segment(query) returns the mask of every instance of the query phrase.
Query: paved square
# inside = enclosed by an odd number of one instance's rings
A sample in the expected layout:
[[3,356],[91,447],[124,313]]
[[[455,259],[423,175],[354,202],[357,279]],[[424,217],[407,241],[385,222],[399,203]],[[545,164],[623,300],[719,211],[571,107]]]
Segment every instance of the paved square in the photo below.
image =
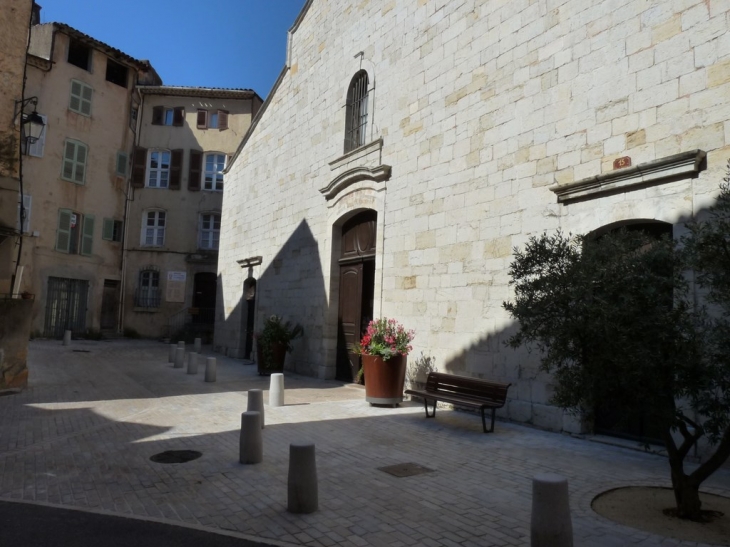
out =
[[[168,363],[168,345],[149,341],[75,341],[68,348],[55,341],[33,341],[30,353],[30,387],[20,394],[0,397],[0,499],[42,502],[221,529],[293,545],[454,546],[529,545],[532,475],[541,472],[557,472],[569,479],[576,546],[690,545],[616,525],[592,512],[589,502],[601,491],[625,485],[669,485],[668,461],[662,457],[498,421],[493,434],[482,434],[478,415],[440,410],[436,419],[425,420],[422,405],[408,402],[396,409],[370,407],[364,400],[363,388],[286,374],[286,407],[265,407],[264,463],[250,466],[238,464],[240,413],[246,410],[246,390],[256,388],[268,390],[268,378],[257,376],[256,367],[204,351],[218,359],[218,382],[204,383],[204,365],[195,376]],[[295,440],[316,443],[320,510],[308,516],[286,513],[288,445]],[[204,453],[201,458],[182,464],[157,464],[148,458],[166,450],[194,450]],[[409,462],[435,471],[401,478],[381,472],[379,468]],[[712,477],[703,490],[730,496],[730,472],[726,468]]]

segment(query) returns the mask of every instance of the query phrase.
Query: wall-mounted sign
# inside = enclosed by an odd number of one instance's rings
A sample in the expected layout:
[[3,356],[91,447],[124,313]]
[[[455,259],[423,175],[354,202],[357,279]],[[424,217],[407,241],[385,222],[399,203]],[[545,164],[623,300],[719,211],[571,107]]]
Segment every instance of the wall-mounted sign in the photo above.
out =
[[167,273],[166,296],[166,302],[185,302],[186,272],[171,271]]
[[614,160],[613,165],[613,170],[629,167],[631,166],[631,158],[627,156],[619,158],[618,158]]

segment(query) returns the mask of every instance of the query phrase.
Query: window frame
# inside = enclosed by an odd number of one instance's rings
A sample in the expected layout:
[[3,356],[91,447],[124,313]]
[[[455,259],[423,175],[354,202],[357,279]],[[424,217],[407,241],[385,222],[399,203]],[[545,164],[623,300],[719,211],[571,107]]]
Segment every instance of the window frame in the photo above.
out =
[[[115,170],[117,175],[123,177],[127,177],[129,170],[129,156],[126,152],[122,151],[118,151],[116,155],[116,159]],[[120,172],[119,166],[120,168],[120,159],[123,166],[124,164],[124,170]]]
[[[88,84],[80,80],[75,79],[71,79],[71,87],[69,97],[69,110],[78,114],[88,117],[92,117],[92,101],[94,89]],[[78,84],[80,86],[80,90],[78,94],[74,94],[74,84]],[[73,105],[74,97],[80,102],[78,108],[74,108]],[[84,89],[88,89],[90,91],[89,98],[84,98]],[[88,112],[83,111],[83,104],[88,103]]]
[[350,152],[367,144],[367,129],[369,116],[370,82],[369,75],[366,70],[362,69],[357,72],[352,78],[348,88],[346,103],[346,114],[344,149],[344,153]]
[[[172,161],[172,151],[168,149],[162,149],[152,148],[147,151],[145,178],[145,188],[165,189],[169,189],[170,185],[170,181]],[[165,152],[168,156],[167,169],[160,167],[153,168],[152,163],[153,155],[158,154],[164,154]],[[162,179],[162,174],[167,173],[166,182],[165,186],[161,185]],[[153,170],[155,173],[155,185],[151,185],[150,181]]]
[[[88,156],[89,150],[87,145],[83,142],[68,138],[64,140],[63,147],[62,162],[61,179],[77,184],[84,185],[88,164]],[[73,160],[67,156],[68,146],[70,144],[74,146]],[[71,165],[71,175],[66,177],[66,165],[69,161]],[[78,166],[82,166],[83,171],[81,180],[77,179]],[[78,157],[80,148],[84,149],[84,156],[83,161],[79,161]]]
[[160,271],[154,268],[148,267],[139,271],[137,281],[137,289],[135,295],[135,306],[149,308],[157,308],[161,307],[161,289],[160,285],[161,281]]
[[[167,211],[162,209],[148,209],[143,212],[142,221],[142,226],[140,244],[142,247],[155,248],[161,248],[165,246],[165,241],[167,221]],[[148,237],[148,230],[151,230],[152,238],[152,243],[147,243]],[[150,215],[154,215],[154,225],[149,224]],[[160,218],[162,222],[160,225]]]
[[[200,213],[198,227],[198,248],[202,250],[213,251],[218,251],[220,247],[221,217],[220,211],[210,211],[206,212]],[[206,229],[204,225],[206,221],[206,217],[210,217],[210,221],[212,222],[212,226]],[[217,230],[215,226],[216,220],[218,225]]]
[[103,218],[102,239],[104,240],[114,242],[122,242],[123,226],[123,221],[109,218]]
[[[228,159],[225,153],[212,151],[214,152],[205,152],[203,155],[201,178],[201,190],[205,191],[222,192],[224,188],[224,177],[223,172],[227,164]],[[208,156],[212,157],[216,157],[215,163],[212,164],[216,167],[222,165],[217,161],[219,157],[223,158],[222,166],[219,170],[209,171],[208,166]],[[209,172],[211,175],[211,184],[209,189],[207,179]],[[217,180],[220,174],[220,182]],[[216,187],[220,185],[220,189]]]

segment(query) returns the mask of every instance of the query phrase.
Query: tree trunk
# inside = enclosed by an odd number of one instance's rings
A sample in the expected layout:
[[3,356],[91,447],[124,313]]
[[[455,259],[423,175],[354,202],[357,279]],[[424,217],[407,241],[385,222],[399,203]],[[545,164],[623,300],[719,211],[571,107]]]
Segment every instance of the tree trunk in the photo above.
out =
[[672,481],[677,508],[677,516],[680,518],[694,520],[700,520],[701,516],[701,502],[699,496],[699,483],[693,480],[682,472],[675,473],[673,470],[672,475]]

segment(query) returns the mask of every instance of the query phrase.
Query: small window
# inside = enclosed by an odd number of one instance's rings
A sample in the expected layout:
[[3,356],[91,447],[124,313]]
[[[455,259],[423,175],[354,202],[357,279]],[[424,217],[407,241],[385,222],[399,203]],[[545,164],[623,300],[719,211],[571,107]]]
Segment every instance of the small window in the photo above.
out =
[[129,123],[130,129],[134,131],[136,130],[138,113],[138,108],[134,107],[131,107],[130,112],[130,116]]
[[154,188],[167,188],[169,185],[170,170],[171,154],[169,150],[153,150],[149,151],[148,155],[147,174],[147,187]]
[[107,59],[106,76],[106,80],[117,85],[125,88],[127,87],[128,73],[127,67],[116,62],[110,59]]
[[30,233],[30,221],[32,198],[30,195],[24,194],[22,204],[23,202],[23,206],[21,210],[20,199],[18,202],[18,211],[17,226],[18,230],[22,233]]
[[135,297],[135,306],[142,307],[150,307],[155,308],[160,307],[161,300],[160,283],[160,276],[158,271],[154,270],[142,270],[139,274],[138,288]]
[[68,55],[67,59],[69,63],[85,70],[90,71],[91,63],[91,48],[88,46],[76,40],[71,39],[69,44]]
[[214,213],[200,215],[200,228],[199,232],[200,236],[199,245],[199,249],[217,250],[219,247],[219,243],[221,219],[220,214]]
[[85,178],[87,155],[87,146],[81,142],[70,140],[66,140],[64,144],[64,155],[62,171],[62,178],[69,181],[80,184],[84,184]]
[[91,103],[93,91],[91,87],[84,83],[77,80],[71,80],[71,89],[69,107],[71,111],[87,116],[91,116]]
[[168,108],[164,110],[163,126],[164,125],[171,126],[173,125],[174,115],[174,110],[170,108]]
[[203,189],[206,190],[223,191],[223,172],[225,165],[226,156],[223,154],[212,153],[205,155],[205,165]]
[[129,157],[125,152],[118,152],[116,158],[116,172],[118,176],[126,177],[128,169]]
[[76,254],[91,255],[93,250],[94,219],[94,215],[85,215],[66,209],[60,209],[57,229],[56,250],[62,252],[70,254]]
[[211,112],[209,116],[209,120],[208,127],[210,128],[217,129],[218,127],[218,113],[216,112]]
[[122,236],[122,231],[123,225],[122,221],[112,219],[104,218],[103,223],[102,239],[117,242],[121,242]]
[[368,75],[366,71],[361,70],[353,77],[348,90],[346,110],[346,121],[345,142],[344,151],[348,152],[366,144],[366,136],[368,113]]
[[164,244],[165,235],[166,215],[166,211],[147,211],[143,217],[142,246],[157,247],[162,247]]

